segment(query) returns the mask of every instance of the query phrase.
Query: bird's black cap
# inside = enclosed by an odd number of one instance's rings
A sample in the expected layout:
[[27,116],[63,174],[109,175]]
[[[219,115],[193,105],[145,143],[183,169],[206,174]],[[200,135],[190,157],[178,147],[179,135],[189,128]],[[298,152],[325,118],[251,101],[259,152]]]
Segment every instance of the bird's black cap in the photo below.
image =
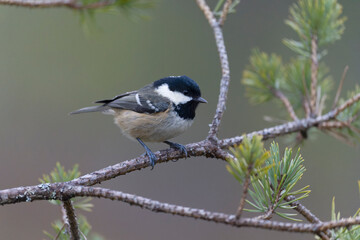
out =
[[154,87],[156,88],[162,85],[163,84],[168,84],[169,88],[171,91],[175,91],[183,93],[183,94],[194,98],[199,97],[201,96],[201,92],[199,86],[194,80],[184,75],[182,76],[171,76],[163,78],[154,82]]

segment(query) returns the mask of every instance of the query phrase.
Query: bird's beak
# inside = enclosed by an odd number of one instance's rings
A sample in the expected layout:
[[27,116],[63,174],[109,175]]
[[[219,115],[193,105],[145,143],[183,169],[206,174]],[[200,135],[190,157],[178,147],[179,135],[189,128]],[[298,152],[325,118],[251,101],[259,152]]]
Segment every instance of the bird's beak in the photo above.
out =
[[200,97],[195,99],[194,100],[201,103],[208,103],[207,100],[203,99],[205,98]]

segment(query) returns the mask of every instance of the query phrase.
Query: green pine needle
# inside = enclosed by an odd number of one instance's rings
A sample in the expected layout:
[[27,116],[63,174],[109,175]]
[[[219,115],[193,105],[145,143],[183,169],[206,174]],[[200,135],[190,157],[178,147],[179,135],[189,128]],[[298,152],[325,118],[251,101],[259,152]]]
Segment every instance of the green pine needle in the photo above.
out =
[[[299,150],[298,150],[294,157],[291,149],[286,148],[282,157],[281,158],[278,144],[272,143],[270,147],[270,157],[266,160],[265,164],[269,166],[268,171],[256,180],[251,180],[251,189],[249,189],[249,195],[252,201],[247,200],[247,203],[253,207],[252,212],[262,211],[262,213],[266,213],[270,208],[274,209],[274,213],[284,218],[296,221],[300,220],[293,218],[294,214],[292,213],[281,213],[277,211],[278,208],[286,210],[291,210],[294,208],[288,205],[289,203],[301,200],[309,195],[310,191],[307,186],[297,190],[293,190],[305,171],[305,168],[302,164],[304,160],[301,156]],[[285,202],[284,198],[291,195],[296,197],[295,199],[289,202]]]
[[42,183],[46,183],[63,182],[71,181],[72,180],[79,177],[81,174],[79,170],[79,165],[77,164],[74,165],[73,168],[67,171],[65,171],[65,168],[58,162],[57,161],[56,166],[53,171],[52,170],[50,174],[44,174],[42,180],[40,177],[39,181]]
[[285,70],[281,59],[278,55],[274,54],[269,55],[256,49],[252,51],[250,58],[250,65],[246,67],[243,73],[242,83],[246,86],[246,94],[250,101],[255,104],[266,102],[274,98],[273,90],[279,89],[284,83]]
[[326,45],[340,39],[345,29],[344,23],[347,18],[342,16],[342,6],[335,0],[300,0],[290,8],[290,14],[289,19],[284,22],[291,27],[299,36],[299,41],[285,39],[284,41],[285,45],[299,54],[307,57],[311,55],[311,41],[313,37],[317,37],[317,42],[319,47]]
[[257,178],[266,173],[269,167],[264,165],[269,156],[268,152],[264,150],[263,142],[261,141],[262,137],[258,135],[254,135],[251,140],[245,136],[241,144],[237,147],[230,149],[236,159],[229,159],[228,161],[229,165],[226,166],[226,168],[230,174],[234,176],[234,178],[242,184],[247,176],[248,171],[250,171],[250,176],[252,179],[252,181],[256,180]]
[[[56,220],[55,222],[51,224],[52,228],[55,233],[53,234],[50,233],[46,231],[43,231],[45,235],[51,239],[66,240],[70,240],[70,238],[67,232],[63,222],[59,220]],[[105,238],[100,235],[96,233],[91,233],[91,231],[92,227],[87,220],[83,215],[79,215],[78,217],[79,229],[84,236],[89,240],[105,240]]]
[[[42,178],[38,180],[43,184],[47,183],[62,182],[67,182],[79,177],[81,174],[79,170],[79,165],[75,164],[72,169],[66,170],[58,161],[55,168],[48,174],[44,174]],[[93,199],[89,197],[85,198],[72,198],[71,200],[74,208],[83,210],[84,211],[91,211],[94,205],[89,202]],[[67,240],[69,239],[69,235],[65,233],[65,229],[63,227],[63,222],[57,220],[52,226],[53,230],[56,232],[55,236],[57,236],[61,230],[61,232],[58,239]],[[78,221],[81,232],[86,236],[90,233],[91,227],[84,216],[79,215]],[[92,235],[89,239],[96,240],[100,240],[105,239],[99,235]],[[60,205],[63,203],[59,200],[50,200],[49,202],[56,205]],[[44,234],[52,239],[56,238],[48,232],[44,231]]]
[[[337,228],[338,229],[331,230],[332,239],[351,240],[360,239],[360,228],[359,224],[354,226]],[[337,221],[341,219],[341,217],[340,212],[336,213],[335,204],[335,197],[333,197],[332,202],[331,213],[331,217],[332,221]],[[360,210],[359,208],[353,216],[353,218],[358,217],[360,216]],[[359,193],[360,191],[360,182],[359,184]]]
[[[311,85],[311,63],[310,59],[299,57],[291,60],[285,67],[285,80],[284,85],[282,85],[283,90],[286,95],[291,103],[294,109],[298,115],[304,115],[303,108],[303,99],[308,98],[307,95],[309,95],[311,91],[310,89]],[[319,98],[328,98],[329,94],[333,87],[334,83],[332,77],[328,75],[329,69],[322,61],[319,65],[317,79],[318,77],[318,88],[320,93]]]

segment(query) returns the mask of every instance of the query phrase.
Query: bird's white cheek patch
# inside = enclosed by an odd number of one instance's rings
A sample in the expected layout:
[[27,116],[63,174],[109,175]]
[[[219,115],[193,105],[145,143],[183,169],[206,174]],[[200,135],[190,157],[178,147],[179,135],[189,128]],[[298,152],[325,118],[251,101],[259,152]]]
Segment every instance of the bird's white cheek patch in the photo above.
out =
[[175,104],[175,105],[182,104],[189,102],[192,98],[185,95],[179,92],[174,92],[170,90],[168,84],[164,84],[160,86],[154,91],[156,92],[160,95],[167,98]]

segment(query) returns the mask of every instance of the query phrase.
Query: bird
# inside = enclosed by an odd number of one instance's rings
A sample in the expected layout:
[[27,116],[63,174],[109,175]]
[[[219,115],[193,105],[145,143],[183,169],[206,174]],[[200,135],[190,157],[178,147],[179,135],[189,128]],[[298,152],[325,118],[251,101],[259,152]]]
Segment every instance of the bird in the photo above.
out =
[[207,100],[201,97],[201,93],[198,83],[183,74],[182,76],[170,76],[162,78],[137,90],[118,95],[111,99],[101,100],[94,102],[101,105],[87,107],[71,112],[70,115],[83,113],[96,112],[100,112],[114,116],[114,123],[119,126],[123,134],[129,138],[139,142],[145,150],[150,162],[151,166],[153,170],[156,160],[156,156],[144,142],[162,142],[168,145],[172,148],[180,150],[187,157],[187,152],[186,147],[178,143],[167,141],[181,134],[187,130],[193,123],[195,116],[195,111],[199,103],[207,103]]

